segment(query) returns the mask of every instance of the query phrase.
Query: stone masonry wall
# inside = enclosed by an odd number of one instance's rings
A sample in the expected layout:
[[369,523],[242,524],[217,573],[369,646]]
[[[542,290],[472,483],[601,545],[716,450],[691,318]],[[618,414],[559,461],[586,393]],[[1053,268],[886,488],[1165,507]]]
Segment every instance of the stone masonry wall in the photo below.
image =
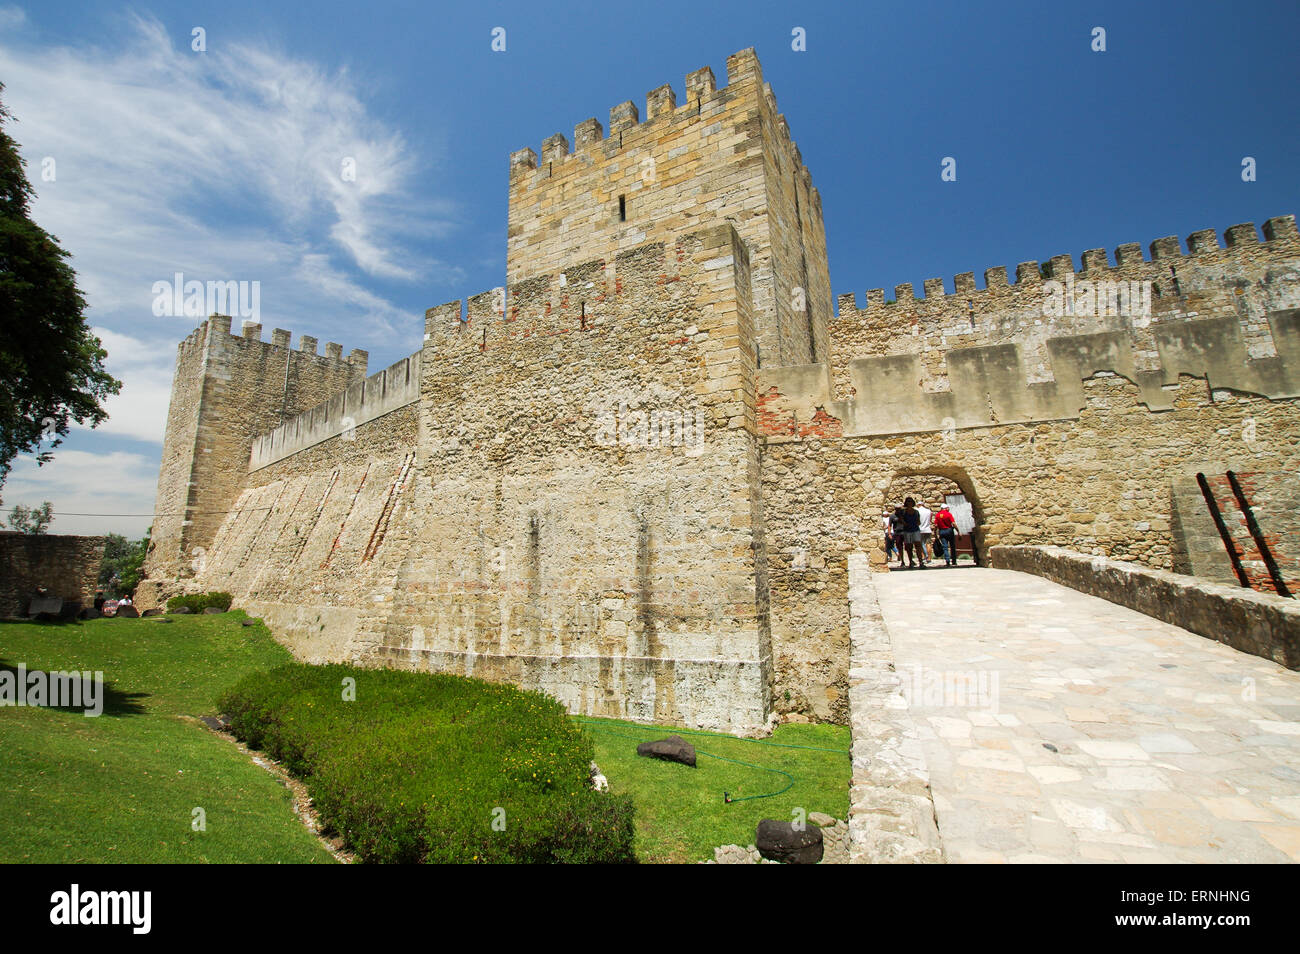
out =
[[[1241,473],[1233,474],[1246,500],[1256,527],[1287,591],[1292,594],[1300,593],[1300,552],[1295,535],[1300,529],[1300,477],[1295,473]],[[1210,473],[1205,475],[1206,483],[1219,511],[1248,585],[1252,588],[1267,592],[1277,592],[1277,586],[1263,550],[1257,541],[1227,473]],[[1223,582],[1240,583],[1222,538],[1210,517],[1218,560],[1228,570],[1214,575]],[[1209,509],[1200,486],[1196,484],[1200,504],[1208,515]],[[1207,550],[1212,541],[1204,539],[1201,546]]]
[[770,660],[761,518],[751,486],[757,477],[758,442],[754,433],[752,335],[746,248],[733,228],[723,227],[623,252],[613,261],[569,266],[563,287],[552,274],[514,284],[504,316],[481,299],[470,301],[469,321],[461,321],[459,302],[429,311],[421,402],[423,449],[405,519],[422,528],[430,543],[413,547],[399,574],[391,611],[374,651],[385,662],[506,680],[552,693],[574,711],[753,732],[767,725]]
[[313,662],[364,661],[357,647],[357,634],[372,625],[369,617],[386,611],[397,569],[407,553],[411,538],[422,530],[393,517],[410,491],[410,477],[419,434],[415,406],[407,406],[357,427],[352,439],[334,437],[252,473],[247,487],[237,501],[188,587],[196,591],[221,590],[235,594],[238,606],[262,618],[299,657]]
[[0,618],[20,616],[25,610],[28,602],[36,593],[38,587],[45,587],[48,596],[89,607],[93,602],[105,544],[105,537],[52,534],[26,534],[0,530]]
[[[1139,389],[1123,378],[1108,374],[1084,382],[1085,407],[1076,419],[902,435],[847,438],[816,437],[768,444],[763,455],[763,480],[769,554],[776,704],[838,718],[841,694],[846,690],[847,553],[866,550],[877,567],[884,561],[876,527],[885,495],[900,473],[937,473],[952,477],[972,503],[978,525],[975,536],[982,553],[993,544],[1050,544],[1171,570],[1170,481],[1213,466],[1220,470],[1294,472],[1300,465],[1300,399],[1271,400],[1245,395],[1212,397],[1203,380],[1184,378],[1170,395],[1174,410],[1155,414],[1142,404]],[[1247,419],[1255,422],[1256,434],[1268,435],[1248,444],[1240,438]]]

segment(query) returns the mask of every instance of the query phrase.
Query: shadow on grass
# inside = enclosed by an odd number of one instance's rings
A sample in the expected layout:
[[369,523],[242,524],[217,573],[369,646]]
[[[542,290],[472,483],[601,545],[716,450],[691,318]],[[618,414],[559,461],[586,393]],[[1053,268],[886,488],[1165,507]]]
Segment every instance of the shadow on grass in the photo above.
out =
[[[120,717],[146,714],[147,710],[141,702],[150,695],[144,692],[125,692],[117,689],[111,681],[106,680],[99,684],[97,695],[102,704],[101,715]],[[0,658],[0,683],[6,683],[3,699],[6,706],[15,704],[14,694],[21,692],[26,697],[32,674],[39,673],[45,674],[46,670],[25,669],[27,684],[18,684],[19,671],[16,665]],[[41,705],[33,707],[49,708],[71,713],[83,714],[89,706],[79,705]],[[79,670],[54,670],[54,672],[64,672],[79,678]],[[42,680],[48,694],[52,689],[49,680]],[[82,702],[87,702],[86,695],[81,687],[76,687],[76,692],[82,692]],[[10,674],[9,680],[2,677],[5,673]]]

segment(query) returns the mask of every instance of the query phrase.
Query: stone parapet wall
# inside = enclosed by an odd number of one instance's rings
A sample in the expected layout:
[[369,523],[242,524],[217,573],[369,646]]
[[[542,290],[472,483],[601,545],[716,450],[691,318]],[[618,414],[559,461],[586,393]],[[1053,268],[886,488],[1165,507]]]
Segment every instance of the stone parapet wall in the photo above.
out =
[[1300,601],[1216,583],[1099,556],[1088,555],[1053,546],[995,546],[989,551],[993,566],[1038,575],[1071,588],[1111,601],[1292,669],[1300,669]]
[[420,356],[419,351],[384,370],[351,385],[347,389],[254,439],[248,470],[255,471],[335,436],[351,441],[359,426],[417,401],[419,396]]
[[760,427],[771,443],[815,437],[884,435],[957,430],[1000,424],[1059,421],[1078,417],[1087,400],[1082,382],[1095,377],[1118,375],[1137,386],[1141,403],[1153,412],[1172,410],[1181,377],[1204,378],[1217,391],[1234,391],[1280,399],[1300,397],[1300,308],[1268,314],[1268,339],[1276,348],[1271,357],[1250,358],[1243,337],[1243,325],[1235,315],[1165,323],[1152,331],[1160,363],[1150,370],[1138,370],[1134,338],[1126,332],[1109,332],[1050,339],[1045,342],[1053,377],[1036,383],[1028,379],[1020,345],[1013,343],[956,349],[943,354],[950,389],[932,392],[923,388],[920,354],[850,360],[847,397],[836,398],[828,365],[763,368],[759,375]]

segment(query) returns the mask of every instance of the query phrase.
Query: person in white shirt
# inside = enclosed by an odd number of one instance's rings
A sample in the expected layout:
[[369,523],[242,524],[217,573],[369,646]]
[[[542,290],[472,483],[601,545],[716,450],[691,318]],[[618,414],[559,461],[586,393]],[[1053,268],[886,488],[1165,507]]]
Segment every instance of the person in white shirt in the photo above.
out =
[[931,551],[932,529],[932,511],[922,502],[918,502],[916,506],[919,516],[920,548],[923,566],[928,562]]

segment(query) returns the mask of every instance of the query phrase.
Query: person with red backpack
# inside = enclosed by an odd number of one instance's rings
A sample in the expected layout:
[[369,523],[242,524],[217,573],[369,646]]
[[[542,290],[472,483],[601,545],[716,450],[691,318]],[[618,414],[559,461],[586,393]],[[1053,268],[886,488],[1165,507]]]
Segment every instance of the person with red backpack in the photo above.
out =
[[945,566],[957,566],[956,541],[956,520],[945,504],[941,505],[934,517],[933,523],[942,547]]

